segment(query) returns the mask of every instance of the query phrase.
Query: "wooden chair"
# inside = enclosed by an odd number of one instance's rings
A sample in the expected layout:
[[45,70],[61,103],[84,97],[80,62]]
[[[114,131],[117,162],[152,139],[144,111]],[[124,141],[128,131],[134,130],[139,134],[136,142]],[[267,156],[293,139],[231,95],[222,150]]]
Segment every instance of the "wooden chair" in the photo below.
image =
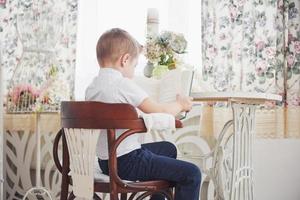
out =
[[[70,171],[70,157],[72,163],[72,156],[69,155],[69,151],[68,138],[77,132],[77,138],[79,133],[81,139],[88,137],[90,138],[85,140],[93,141],[91,138],[95,137],[95,131],[96,129],[99,136],[99,129],[106,129],[107,133],[109,158],[109,179],[94,179],[93,186],[94,192],[105,193],[109,193],[110,197],[110,200],[118,200],[119,193],[122,200],[127,200],[127,194],[130,193],[129,200],[135,199],[140,200],[155,193],[161,193],[169,200],[173,200],[173,184],[170,182],[162,180],[156,180],[137,182],[124,181],[118,176],[116,150],[119,145],[124,139],[133,134],[137,134],[147,132],[143,119],[139,118],[135,108],[128,104],[110,104],[98,102],[70,102],[62,102],[61,107],[61,124],[62,128],[56,136],[54,141],[53,154],[55,165],[62,174],[61,193],[61,200],[72,199],[76,198],[73,192],[69,195],[69,185],[72,184],[72,179],[69,173]],[[62,140],[62,163],[60,163],[58,152],[59,140]],[[126,129],[126,131],[117,138],[116,137],[115,129]],[[183,126],[180,121],[176,120],[176,127],[179,128]],[[89,157],[83,160],[91,162],[91,158],[94,154]],[[91,164],[88,164],[86,168],[91,169]],[[97,196],[93,196],[97,199],[101,199]],[[77,151],[74,148],[72,152]],[[80,140],[80,144],[84,140]],[[86,171],[90,173],[87,169]]]

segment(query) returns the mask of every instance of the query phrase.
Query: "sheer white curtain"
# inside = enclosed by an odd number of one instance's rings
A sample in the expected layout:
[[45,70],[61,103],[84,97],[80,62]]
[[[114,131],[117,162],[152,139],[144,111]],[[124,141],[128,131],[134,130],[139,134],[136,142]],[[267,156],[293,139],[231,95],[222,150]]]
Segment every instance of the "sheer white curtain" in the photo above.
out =
[[77,28],[78,26],[77,35],[76,61],[75,78],[75,99],[80,100],[84,100],[84,93],[85,89],[93,77],[98,73],[96,56],[95,55],[95,45],[99,36],[99,27],[100,25],[98,15],[98,0],[91,0],[87,1],[83,0],[80,0],[78,7],[78,23]]
[[[75,96],[76,100],[84,100],[84,91],[93,78],[98,72],[98,66],[96,58],[95,46],[100,35],[105,31],[114,27],[118,27],[126,30],[136,38],[141,44],[145,44],[146,30],[146,17],[148,8],[157,8],[159,12],[160,23],[159,30],[169,30],[183,33],[188,41],[188,53],[185,61],[197,67],[201,65],[201,1],[197,0],[188,0],[184,1],[180,0],[112,0],[88,0],[90,1],[79,0],[78,19],[77,52],[75,83]],[[143,68],[145,66],[146,60],[142,55],[136,70],[136,74],[142,74]]]

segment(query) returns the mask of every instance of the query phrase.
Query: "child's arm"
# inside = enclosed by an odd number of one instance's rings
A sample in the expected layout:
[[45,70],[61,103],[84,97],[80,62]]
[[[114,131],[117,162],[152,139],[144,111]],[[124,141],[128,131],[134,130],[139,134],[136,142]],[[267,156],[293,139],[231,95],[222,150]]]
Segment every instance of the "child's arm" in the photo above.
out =
[[175,102],[167,103],[159,103],[154,101],[150,98],[146,98],[138,107],[142,112],[147,113],[166,113],[174,115],[174,116],[180,113],[180,112],[187,111],[191,110],[192,106],[191,98],[179,95],[178,94]]

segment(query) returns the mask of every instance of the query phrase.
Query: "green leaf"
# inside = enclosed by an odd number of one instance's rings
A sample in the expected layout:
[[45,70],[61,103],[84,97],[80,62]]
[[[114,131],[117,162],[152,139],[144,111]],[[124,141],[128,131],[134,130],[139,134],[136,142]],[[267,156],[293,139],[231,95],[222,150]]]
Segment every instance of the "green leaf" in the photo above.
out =
[[297,38],[300,38],[300,31],[298,31],[297,34]]
[[241,15],[239,15],[236,21],[237,26],[238,25],[242,25],[242,20],[240,19],[241,17]]
[[275,65],[275,71],[278,72],[283,70],[283,66],[284,66],[282,62],[278,61],[277,61]]
[[222,46],[221,49],[222,51],[226,51],[228,49],[226,47]]
[[260,84],[264,84],[266,81],[266,77],[264,76],[260,76],[259,78],[259,82]]
[[247,86],[251,85],[255,80],[256,78],[254,74],[255,73],[248,73],[247,75],[247,79],[246,80]]
[[273,78],[274,78],[274,74],[273,73],[268,71],[267,73],[266,71],[266,77],[270,79]]
[[206,70],[204,72],[203,70],[202,76],[204,81],[207,81],[208,79],[208,74]]
[[300,74],[300,69],[298,67],[294,66],[292,69],[292,72],[295,74]]
[[269,66],[271,67],[268,67],[267,71],[270,72],[274,70],[276,68],[273,66]]
[[287,72],[287,79],[290,79],[292,76],[292,72],[293,71],[289,70]]

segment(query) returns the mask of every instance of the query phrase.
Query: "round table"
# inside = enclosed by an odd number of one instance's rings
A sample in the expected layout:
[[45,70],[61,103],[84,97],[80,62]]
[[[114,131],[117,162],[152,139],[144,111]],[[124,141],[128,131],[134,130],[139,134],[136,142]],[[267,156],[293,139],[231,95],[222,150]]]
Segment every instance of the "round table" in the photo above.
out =
[[[210,169],[204,169],[204,170],[213,182],[215,190],[215,199],[238,200],[253,200],[254,196],[253,185],[254,187],[253,174],[253,143],[255,132],[255,110],[257,106],[268,101],[282,101],[282,97],[279,95],[267,93],[239,92],[200,92],[191,94],[195,102],[228,102],[232,109],[233,115],[233,119],[230,119],[224,126],[218,138],[216,146],[208,156],[212,157],[212,165]],[[233,126],[233,133],[227,136],[228,132],[230,126]],[[204,192],[206,196],[201,196],[201,200],[207,199],[207,192]]]

